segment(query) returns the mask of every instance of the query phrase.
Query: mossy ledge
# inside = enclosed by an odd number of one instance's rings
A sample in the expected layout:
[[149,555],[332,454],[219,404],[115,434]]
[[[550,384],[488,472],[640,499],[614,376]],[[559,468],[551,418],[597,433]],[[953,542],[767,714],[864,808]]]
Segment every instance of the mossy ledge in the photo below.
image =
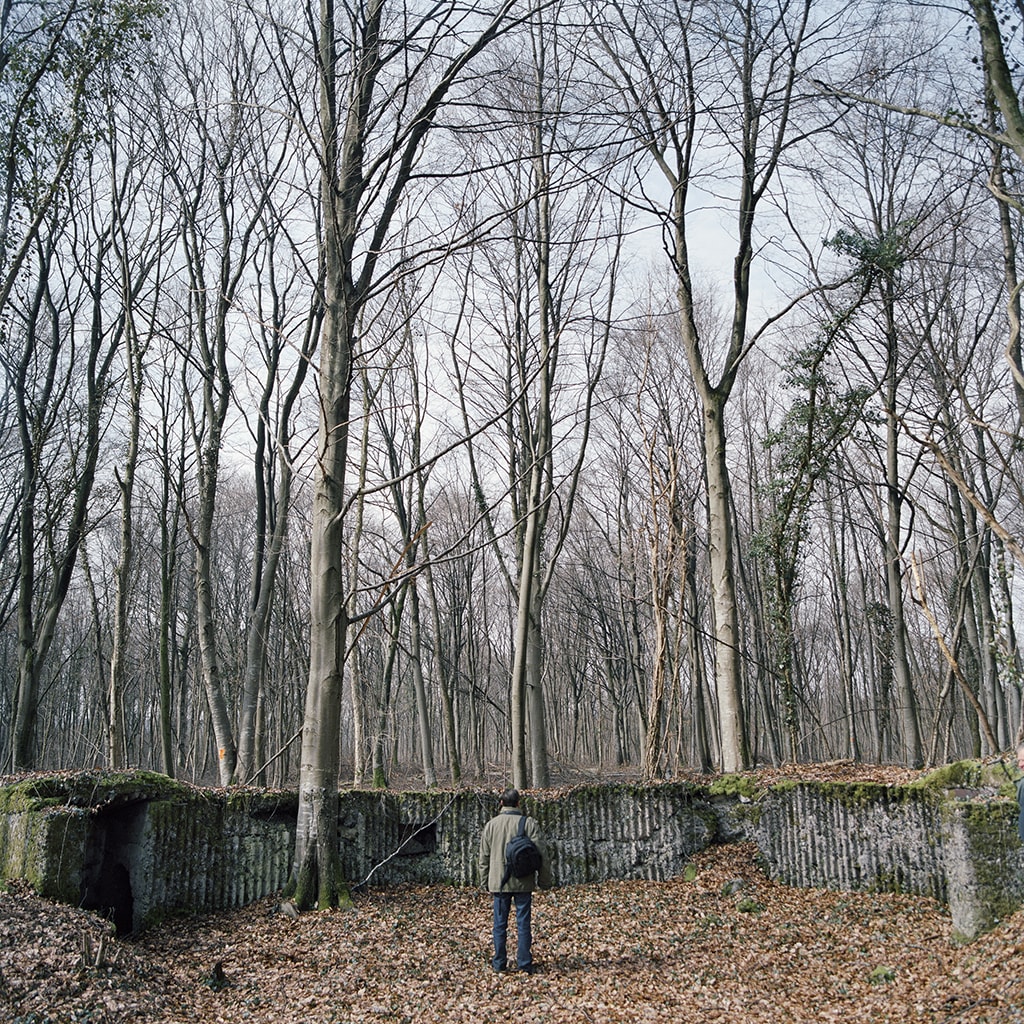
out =
[[[773,878],[791,885],[922,894],[948,903],[957,935],[971,939],[1023,903],[1024,856],[1015,830],[1016,804],[999,793],[1002,765],[959,761],[905,785],[781,779],[764,786],[754,774],[729,775],[703,783],[587,785],[555,792],[526,791],[523,807],[538,819],[549,844],[555,875],[563,885],[616,878],[666,879],[682,874],[693,855],[713,843],[746,841],[756,844],[759,862]],[[111,914],[121,930],[137,930],[169,915],[229,908],[284,889],[291,873],[297,803],[295,793],[245,789],[198,789],[150,772],[60,772],[0,782],[0,878],[25,878],[41,893]],[[492,791],[341,791],[338,837],[342,875],[350,888],[408,883],[477,884],[476,846],[481,826],[496,810]]]
[[5,783],[0,780],[0,813],[42,810],[53,807],[78,807],[96,810],[101,808],[129,804],[147,800],[167,799],[208,798],[206,791],[184,785],[162,774],[143,771],[125,771],[121,772],[97,770],[77,772],[61,772],[40,775]]

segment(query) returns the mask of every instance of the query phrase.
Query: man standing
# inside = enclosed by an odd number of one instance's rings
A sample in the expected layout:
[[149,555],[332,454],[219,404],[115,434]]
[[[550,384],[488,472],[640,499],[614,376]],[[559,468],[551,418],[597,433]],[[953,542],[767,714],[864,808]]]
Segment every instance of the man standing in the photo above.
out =
[[[553,883],[549,856],[541,840],[538,823],[531,817],[526,817],[519,807],[520,793],[514,788],[505,791],[500,797],[500,812],[486,824],[481,835],[479,858],[480,877],[493,897],[493,938],[494,952],[492,967],[497,972],[505,971],[507,966],[507,927],[513,900],[516,908],[517,962],[518,969],[528,974],[534,973],[531,949],[532,938],[531,927],[532,893],[537,886],[548,889]],[[524,831],[538,849],[541,858],[539,870],[519,878],[506,870],[505,850],[508,844],[517,834],[525,818]]]

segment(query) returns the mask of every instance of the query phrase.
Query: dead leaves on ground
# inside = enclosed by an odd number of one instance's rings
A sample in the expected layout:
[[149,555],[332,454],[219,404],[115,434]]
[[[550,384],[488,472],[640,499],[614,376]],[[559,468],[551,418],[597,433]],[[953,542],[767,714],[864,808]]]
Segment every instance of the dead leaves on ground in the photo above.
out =
[[933,901],[916,898],[791,889],[769,882],[755,865],[753,846],[715,847],[695,859],[696,878],[663,883],[625,882],[570,887],[537,894],[534,915],[534,954],[541,970],[532,977],[489,971],[491,899],[481,892],[437,886],[362,893],[351,911],[286,916],[272,899],[235,912],[171,922],[133,941],[107,940],[103,963],[91,963],[82,950],[96,951],[109,926],[88,913],[48,903],[16,885],[0,896],[0,1019],[21,1024],[111,1024],[122,1021],[329,1024],[520,1022],[527,1024],[606,1024],[651,1021],[786,1024],[790,1022],[1007,1022],[1024,1019],[1024,912],[970,946],[954,947],[948,915]]

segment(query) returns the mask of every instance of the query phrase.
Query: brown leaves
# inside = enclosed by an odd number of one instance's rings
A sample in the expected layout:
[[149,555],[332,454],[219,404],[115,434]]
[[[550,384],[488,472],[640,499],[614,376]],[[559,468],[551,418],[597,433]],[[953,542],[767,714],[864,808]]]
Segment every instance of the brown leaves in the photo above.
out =
[[[557,889],[534,896],[534,953],[541,970],[532,977],[494,974],[489,970],[491,902],[477,891],[437,886],[362,893],[351,911],[305,914],[290,920],[271,899],[234,913],[170,922],[134,941],[110,940],[105,967],[82,968],[83,930],[96,950],[107,925],[80,911],[47,903],[17,887],[0,899],[0,1018],[58,1022],[251,1022],[372,1024],[523,1021],[543,1024],[724,1021],[747,1024],[825,1021],[1008,1022],[1024,1016],[1024,912],[969,947],[953,947],[949,917],[934,901],[894,896],[791,889],[769,882],[755,865],[752,846],[713,848],[695,859],[693,881],[622,882]],[[203,984],[217,963],[230,986]]]

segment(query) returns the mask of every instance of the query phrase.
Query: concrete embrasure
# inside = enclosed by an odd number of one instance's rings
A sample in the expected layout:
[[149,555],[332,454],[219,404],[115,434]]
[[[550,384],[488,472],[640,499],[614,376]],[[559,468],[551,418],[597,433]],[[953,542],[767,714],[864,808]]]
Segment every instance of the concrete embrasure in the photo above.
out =
[[[963,762],[907,786],[807,782],[781,783],[758,790],[750,776],[727,777],[708,786],[679,783],[579,787],[554,795],[525,793],[524,808],[540,822],[560,885],[614,879],[664,879],[682,875],[693,855],[715,842],[753,841],[768,875],[784,884],[838,889],[905,892],[933,897],[948,904],[958,938],[973,939],[1024,902],[1024,851],[1016,833],[1016,807],[1012,787],[977,763]],[[156,774],[92,772],[49,776],[0,788],[0,876],[27,879],[40,894],[107,913],[124,933],[149,926],[167,915],[228,909],[281,890],[290,875],[297,803],[294,793],[245,790],[211,791],[184,786]],[[472,790],[417,792],[342,791],[338,839],[344,872],[352,886],[412,883],[478,884],[476,857],[479,832],[496,809],[496,795]]]

